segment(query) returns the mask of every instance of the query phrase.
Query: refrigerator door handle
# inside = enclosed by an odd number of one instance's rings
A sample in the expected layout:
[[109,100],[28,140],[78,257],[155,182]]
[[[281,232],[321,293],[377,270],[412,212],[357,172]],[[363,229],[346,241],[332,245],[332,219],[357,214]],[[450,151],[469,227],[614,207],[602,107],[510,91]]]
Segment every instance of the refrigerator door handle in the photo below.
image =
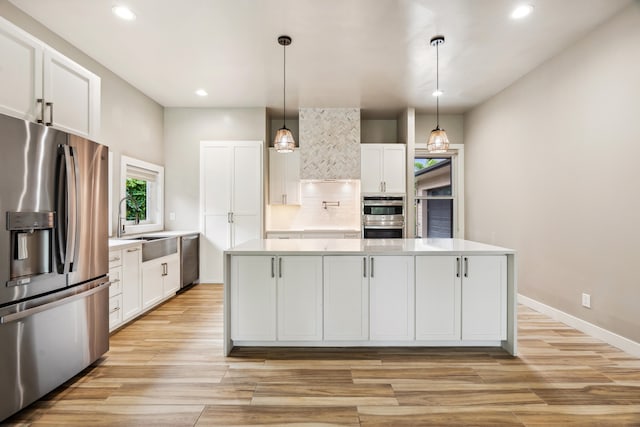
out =
[[76,147],[70,146],[70,150],[73,169],[73,196],[69,199],[71,203],[70,210],[72,213],[70,220],[72,234],[70,237],[73,243],[71,254],[72,254],[72,260],[71,271],[76,271],[77,269],[80,243],[79,241],[80,237],[79,228],[80,215],[79,210],[80,205],[79,201],[80,193],[80,176],[78,162],[77,158],[78,156]]
[[[64,163],[64,174],[60,173],[58,184],[58,210],[57,214],[58,222],[58,246],[62,268],[62,274],[67,274],[73,270],[74,265],[77,261],[77,248],[76,241],[78,236],[77,229],[77,209],[78,205],[77,200],[77,166],[72,155],[75,154],[75,149],[67,145],[62,145],[60,148]],[[63,165],[60,165],[61,170]]]

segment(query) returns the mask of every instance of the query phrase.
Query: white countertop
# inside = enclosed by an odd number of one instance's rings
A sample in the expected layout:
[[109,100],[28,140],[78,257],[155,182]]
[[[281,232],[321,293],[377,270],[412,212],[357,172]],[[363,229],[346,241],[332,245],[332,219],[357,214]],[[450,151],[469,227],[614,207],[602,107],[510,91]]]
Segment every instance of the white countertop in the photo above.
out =
[[137,246],[142,245],[142,241],[138,240],[116,239],[109,239],[109,249],[112,250],[116,250],[125,249]]
[[338,228],[335,227],[331,228],[315,228],[293,229],[270,229],[265,232],[268,233],[329,233],[333,232],[338,233],[359,233],[362,231],[358,228],[350,228],[352,227],[344,228]]
[[464,254],[462,255],[515,254],[515,250],[472,241],[457,239],[259,239],[247,242],[229,249],[224,254],[232,254],[255,255],[266,253],[289,254],[311,253],[326,254],[370,253],[396,255],[401,254],[415,255],[416,254],[447,255]]

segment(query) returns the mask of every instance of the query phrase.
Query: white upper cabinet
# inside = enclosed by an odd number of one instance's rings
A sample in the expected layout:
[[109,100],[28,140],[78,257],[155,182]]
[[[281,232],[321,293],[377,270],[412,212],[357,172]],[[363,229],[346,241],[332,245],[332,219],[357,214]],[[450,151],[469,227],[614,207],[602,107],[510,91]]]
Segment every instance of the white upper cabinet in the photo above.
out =
[[46,49],[44,53],[44,96],[45,104],[44,115],[46,123],[51,123],[55,127],[64,131],[94,139],[99,136],[100,104],[100,78],[54,50]]
[[296,149],[292,152],[288,153],[279,153],[273,148],[269,148],[269,204],[274,205],[300,205],[300,151]]
[[362,193],[406,193],[406,148],[404,144],[361,144],[361,189]]
[[4,19],[0,18],[0,56],[3,60],[0,69],[0,112],[9,115],[31,121],[42,123],[68,132],[96,140],[99,135],[100,107],[100,78]]
[[0,55],[2,62],[0,69],[0,113],[33,121],[40,119],[41,109],[37,101],[42,95],[43,72],[42,68],[43,52],[43,45],[35,39],[17,28],[0,17]]

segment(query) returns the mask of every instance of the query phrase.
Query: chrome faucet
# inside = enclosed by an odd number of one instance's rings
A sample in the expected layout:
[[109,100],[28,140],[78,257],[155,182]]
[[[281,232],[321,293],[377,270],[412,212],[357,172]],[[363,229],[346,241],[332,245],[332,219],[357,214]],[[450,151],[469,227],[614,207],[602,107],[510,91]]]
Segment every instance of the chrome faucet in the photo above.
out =
[[[119,201],[118,216],[117,236],[118,238],[122,237],[122,235],[126,234],[125,226],[122,215],[122,206],[123,202],[130,199],[130,195],[128,195],[124,197]],[[125,212],[126,214],[126,210],[125,208]]]

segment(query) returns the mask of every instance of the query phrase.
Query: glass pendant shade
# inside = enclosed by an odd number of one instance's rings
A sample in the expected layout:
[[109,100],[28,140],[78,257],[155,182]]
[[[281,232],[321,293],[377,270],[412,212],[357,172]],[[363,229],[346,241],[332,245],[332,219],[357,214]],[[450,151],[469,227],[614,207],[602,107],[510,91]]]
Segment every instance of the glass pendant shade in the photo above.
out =
[[274,142],[274,146],[277,152],[285,153],[292,152],[295,147],[295,142],[292,134],[290,130],[286,127],[282,127],[277,131]]
[[431,131],[427,144],[427,149],[429,153],[446,153],[449,148],[449,142],[448,138],[444,129],[437,128]]

